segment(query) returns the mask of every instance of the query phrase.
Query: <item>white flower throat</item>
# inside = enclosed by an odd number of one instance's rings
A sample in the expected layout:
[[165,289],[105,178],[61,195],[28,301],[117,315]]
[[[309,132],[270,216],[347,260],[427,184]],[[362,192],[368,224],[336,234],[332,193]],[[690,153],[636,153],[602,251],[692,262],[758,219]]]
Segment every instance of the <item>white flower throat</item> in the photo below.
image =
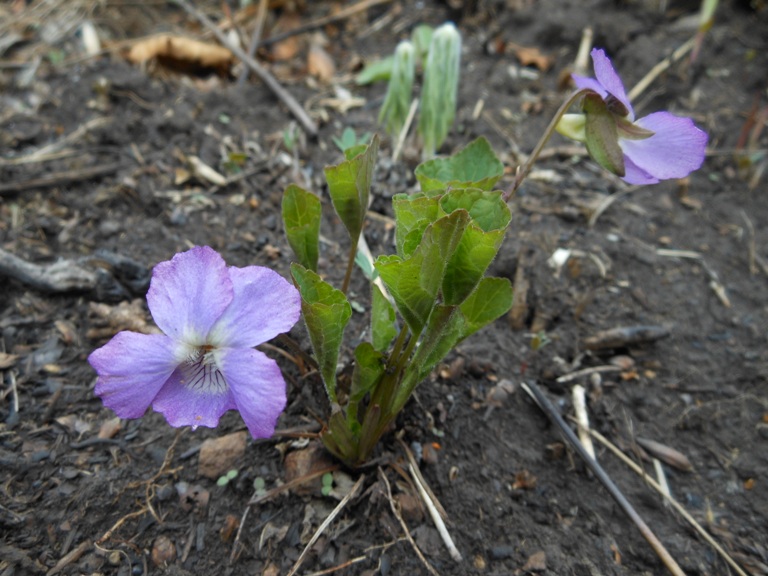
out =
[[182,374],[181,383],[194,392],[220,394],[227,390],[227,383],[216,362],[216,349],[210,345],[202,345],[194,348],[193,352],[178,366]]

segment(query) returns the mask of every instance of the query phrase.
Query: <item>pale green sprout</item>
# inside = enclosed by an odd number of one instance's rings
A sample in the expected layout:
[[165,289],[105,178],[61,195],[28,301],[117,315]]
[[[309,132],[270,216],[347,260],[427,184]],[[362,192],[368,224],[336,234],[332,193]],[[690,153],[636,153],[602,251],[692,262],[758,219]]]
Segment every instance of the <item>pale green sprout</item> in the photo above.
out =
[[235,469],[231,469],[224,475],[218,478],[217,482],[217,486],[222,487],[226,486],[229,482],[238,476],[238,471]]
[[454,121],[456,112],[461,48],[461,36],[453,23],[447,23],[434,30],[424,75],[418,131],[423,143],[423,158],[432,158],[444,141]]
[[393,66],[385,100],[379,115],[379,122],[383,124],[390,135],[397,135],[404,125],[409,112],[415,72],[415,49],[413,43],[407,40],[399,43],[395,51]]
[[372,136],[370,132],[366,132],[359,136],[358,136],[353,128],[347,126],[342,133],[341,137],[332,136],[332,140],[337,147],[342,152],[346,152],[346,150],[359,146],[365,146],[371,140]]
[[266,493],[266,483],[263,477],[256,477],[253,482],[253,487],[255,491],[255,495],[258,497],[263,497]]
[[322,476],[322,485],[321,492],[323,496],[329,496],[333,490],[334,479],[332,473],[327,473]]

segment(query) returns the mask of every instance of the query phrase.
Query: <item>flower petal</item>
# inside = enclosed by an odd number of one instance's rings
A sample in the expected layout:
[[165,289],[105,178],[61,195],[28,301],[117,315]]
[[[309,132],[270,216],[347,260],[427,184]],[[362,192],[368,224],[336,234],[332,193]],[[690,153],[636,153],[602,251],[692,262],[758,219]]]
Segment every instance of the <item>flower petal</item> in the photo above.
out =
[[654,135],[649,138],[641,140],[630,140],[620,139],[619,143],[627,157],[639,168],[658,180],[684,177],[701,166],[704,160],[708,135],[696,127],[691,119],[676,116],[667,112],[657,112],[640,119],[635,123],[640,127],[653,131]]
[[216,323],[210,334],[210,343],[219,346],[237,348],[249,348],[267,341],[281,333],[289,331],[299,319],[301,308],[300,294],[296,288],[277,273],[266,267],[250,266],[243,268],[230,267],[228,271],[234,290],[234,299]]
[[588,89],[592,90],[599,94],[604,100],[608,95],[607,90],[595,79],[572,74],[572,78],[578,90]]
[[176,368],[176,361],[174,357],[174,342],[167,336],[158,334],[148,335],[129,332],[119,332],[107,344],[91,353],[88,360],[99,376],[95,388],[95,394],[101,398],[104,404],[122,418],[138,418],[142,416],[164,384]]
[[277,363],[259,351],[248,348],[242,349],[222,349],[217,354],[217,362],[229,385],[231,393],[245,423],[254,438],[266,438],[273,435],[277,420],[286,403],[286,385]]
[[175,427],[188,426],[195,428],[202,426],[214,428],[218,425],[220,418],[227,410],[237,409],[229,387],[206,389],[192,389],[183,383],[183,372],[179,369],[174,372],[156,396],[152,405],[154,410],[163,414],[170,425]]
[[625,155],[624,159],[625,175],[621,178],[629,184],[636,185],[641,185],[654,184],[659,182],[659,179],[649,174],[644,170],[636,165],[630,158]]
[[209,331],[233,299],[233,289],[225,263],[222,257],[210,247],[195,247],[188,251],[176,254],[170,261],[162,262],[155,266],[147,298],[149,308],[155,321],[162,331],[175,340],[182,340],[190,344],[203,345]]
[[594,48],[591,52],[595,74],[597,80],[607,92],[611,94],[623,103],[629,112],[630,119],[634,119],[634,112],[620,77],[615,71],[610,60],[602,49]]

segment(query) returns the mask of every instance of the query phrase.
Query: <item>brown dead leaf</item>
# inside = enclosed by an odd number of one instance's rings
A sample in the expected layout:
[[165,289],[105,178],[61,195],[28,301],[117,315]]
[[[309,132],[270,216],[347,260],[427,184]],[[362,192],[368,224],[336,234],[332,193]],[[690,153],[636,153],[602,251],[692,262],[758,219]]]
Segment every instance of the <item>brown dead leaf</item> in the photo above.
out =
[[545,72],[554,64],[554,58],[545,55],[537,48],[533,47],[515,46],[513,49],[514,53],[521,65],[526,66],[533,66],[544,72]]
[[89,317],[93,325],[88,331],[86,336],[91,339],[95,339],[111,337],[119,331],[126,330],[148,334],[155,334],[160,333],[159,329],[148,323],[143,299],[135,299],[129,303],[124,301],[115,306],[111,306],[103,303],[89,303]]
[[533,474],[527,470],[523,470],[515,474],[515,480],[513,484],[512,483],[512,488],[516,490],[525,489],[531,489],[535,488],[537,482],[537,478]]
[[330,83],[336,71],[336,67],[332,59],[322,46],[314,44],[310,48],[308,55],[307,64],[308,73],[316,78],[323,83]]
[[121,419],[118,417],[114,417],[102,423],[99,430],[98,434],[98,438],[105,439],[113,438],[121,429]]
[[[299,36],[291,36],[273,44],[270,51],[270,56],[273,61],[286,61],[295,57],[298,53],[301,45]],[[271,34],[276,35],[298,27],[301,25],[301,18],[297,13],[288,11],[282,14],[275,24]]]
[[239,527],[240,523],[238,517],[231,514],[228,514],[225,519],[224,523],[220,531],[220,535],[221,541],[225,543],[232,539],[236,532]]
[[133,45],[127,55],[127,59],[134,64],[141,64],[154,59],[160,60],[168,66],[186,68],[191,67],[209,69],[226,70],[232,65],[234,58],[232,54],[228,49],[216,44],[206,43],[184,37],[163,34],[142,40]]

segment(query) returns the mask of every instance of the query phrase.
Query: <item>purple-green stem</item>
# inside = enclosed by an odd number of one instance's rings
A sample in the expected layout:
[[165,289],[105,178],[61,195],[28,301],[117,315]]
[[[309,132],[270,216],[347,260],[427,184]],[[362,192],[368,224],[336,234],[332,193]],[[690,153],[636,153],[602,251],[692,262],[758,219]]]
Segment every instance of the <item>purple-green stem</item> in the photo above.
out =
[[504,193],[502,197],[504,201],[508,201],[511,197],[520,187],[546,144],[554,132],[557,125],[562,116],[566,113],[573,103],[587,92],[592,92],[588,89],[583,89],[575,92],[563,103],[556,113],[534,149],[524,164],[518,168],[515,179],[511,187]]
[[[357,247],[359,242],[360,234],[353,241],[350,250],[347,268],[345,274],[341,290],[344,294],[346,296],[349,285],[357,251]],[[362,229],[360,233],[362,235]]]

